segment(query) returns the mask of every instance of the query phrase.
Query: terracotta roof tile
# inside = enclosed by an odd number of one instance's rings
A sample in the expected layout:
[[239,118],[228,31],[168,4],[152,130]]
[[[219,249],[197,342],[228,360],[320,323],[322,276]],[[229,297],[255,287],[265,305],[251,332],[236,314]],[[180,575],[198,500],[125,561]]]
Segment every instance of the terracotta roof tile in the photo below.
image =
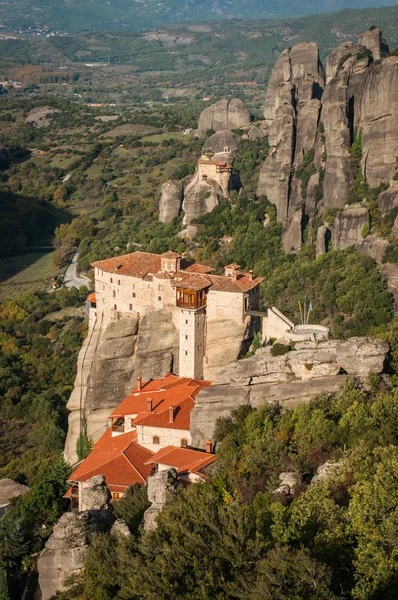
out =
[[[174,429],[189,431],[190,429],[190,414],[196,404],[192,397],[188,397],[174,405],[173,402],[166,402],[158,404],[153,412],[147,412],[139,413],[134,420],[134,425]],[[169,408],[173,406],[174,415],[171,424],[169,421]]]
[[117,485],[127,487],[136,483],[144,483],[150,472],[146,463],[153,453],[149,450],[139,445],[136,441],[136,432],[134,431],[112,437],[112,433],[109,429],[94,446],[87,458],[81,463],[70,477],[68,481],[85,481],[96,475],[103,474],[108,485]]
[[188,274],[184,277],[178,282],[173,284],[177,287],[190,289],[198,291],[208,288],[212,285],[211,281],[203,275],[195,274]]
[[[111,414],[110,418],[122,417],[128,415],[140,415],[140,420],[145,415],[159,414],[167,411],[170,406],[176,407],[186,400],[191,398],[192,402],[201,389],[210,385],[210,381],[200,380],[194,380],[190,378],[180,378],[170,374],[163,378],[151,381],[147,383],[143,383],[140,391],[135,390],[125,398],[122,402]],[[152,399],[152,409],[151,413],[148,412],[148,399]],[[184,411],[188,410],[185,406]]]
[[160,450],[151,457],[148,462],[152,464],[154,463],[161,464],[176,468],[178,473],[187,472],[196,473],[216,461],[216,455],[180,447],[169,446]]
[[181,258],[181,255],[175,252],[171,251],[168,251],[161,254],[161,257],[166,258]]
[[194,263],[184,269],[185,272],[196,273],[204,274],[213,272],[215,268],[209,267],[211,266],[203,265],[198,263]]
[[147,253],[138,251],[136,252],[125,255],[91,263],[93,267],[94,267],[107,272],[143,278],[145,275],[158,273],[161,269],[161,257],[157,254]]

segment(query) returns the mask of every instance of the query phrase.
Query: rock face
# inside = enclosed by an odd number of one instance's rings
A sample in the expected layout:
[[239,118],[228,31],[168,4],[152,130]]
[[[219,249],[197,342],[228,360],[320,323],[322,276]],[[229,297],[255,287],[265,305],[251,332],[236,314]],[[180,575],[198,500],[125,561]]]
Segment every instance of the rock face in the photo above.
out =
[[185,190],[184,195],[184,201],[182,207],[184,214],[183,224],[188,225],[194,219],[213,210],[220,202],[225,195],[219,183],[212,179],[202,180],[198,170]]
[[201,137],[205,135],[208,130],[212,129],[217,132],[219,131],[236,129],[248,125],[251,119],[249,111],[241,100],[236,98],[231,100],[221,100],[210,106],[203,111],[199,117],[198,134]]
[[56,593],[65,589],[64,583],[72,574],[76,574],[80,572],[84,566],[84,562],[88,551],[88,533],[89,513],[83,513],[79,514],[71,513],[65,513],[54,527],[53,532],[39,558],[38,564],[39,578],[39,584],[41,591],[43,600],[47,600],[53,597]]
[[282,222],[284,233],[288,232],[288,239],[285,243],[285,250],[298,249],[301,245],[301,221],[302,199],[297,190],[292,190],[292,166],[302,167],[304,154],[312,149],[315,143],[320,109],[320,101],[324,85],[324,71],[319,59],[318,46],[314,43],[303,43],[283,52],[278,59],[269,83],[264,109],[264,117],[269,126],[268,133],[270,152],[261,169],[257,194],[267,195],[268,199],[276,205],[278,220]]
[[332,233],[332,244],[333,250],[344,249],[352,245],[357,245],[362,243],[364,237],[362,233],[369,220],[368,210],[364,207],[358,208],[350,208],[345,210],[335,218],[331,229]]
[[10,506],[12,499],[20,496],[25,494],[29,491],[29,487],[18,483],[10,479],[4,478],[6,479],[0,479],[0,519]]
[[235,152],[238,148],[239,144],[241,140],[240,136],[233,132],[229,130],[223,130],[216,133],[208,138],[205,143],[203,148],[204,152],[209,151],[213,152],[215,154],[226,154]]
[[80,420],[83,413],[87,421],[87,434],[95,442],[104,432],[110,410],[117,406],[135,385],[137,376],[141,376],[145,379],[162,376],[178,367],[178,336],[170,312],[161,310],[146,315],[141,319],[134,317],[125,317],[104,326],[99,318],[86,338],[78,357],[78,370],[74,389],[66,406],[70,412],[67,437],[64,452],[65,458],[71,465],[77,461],[76,442],[80,433]]
[[110,529],[115,519],[108,504],[110,494],[103,476],[99,475],[87,481],[84,492],[84,500],[88,508],[84,512],[78,513],[69,512],[62,515],[58,522],[54,527],[52,534],[46,543],[45,548],[40,555],[38,562],[39,582],[42,600],[49,600],[54,597],[56,593],[64,590],[66,581],[72,574],[77,574],[83,569],[89,546],[89,535],[94,526],[100,524],[102,532]]
[[161,197],[159,205],[159,221],[163,223],[169,223],[180,214],[183,198],[183,187],[182,183],[174,181],[166,181],[161,188]]
[[[322,210],[342,210],[349,201],[356,173],[350,150],[354,140],[360,140],[362,154],[361,167],[364,179],[373,187],[392,181],[397,165],[398,129],[398,57],[386,55],[388,48],[379,29],[375,28],[361,35],[356,46],[346,41],[333,50],[326,63],[326,83],[316,44],[298,44],[280,55],[270,79],[264,107],[265,126],[269,136],[270,152],[260,171],[258,194],[265,194],[277,209],[277,218],[283,225],[283,240],[286,253],[301,248],[303,224]],[[352,244],[359,245],[361,241],[359,224],[364,218],[366,208],[359,208],[337,217],[332,228],[328,228],[333,248],[342,248]],[[395,186],[385,192],[380,197],[381,208],[386,213],[398,204]],[[325,251],[323,225],[318,240],[318,253]],[[362,249],[366,252],[370,244],[362,244]]]
[[169,470],[160,471],[148,479],[147,486],[148,501],[152,504],[144,513],[144,530],[153,530],[157,528],[156,518],[166,503],[174,493],[177,483],[177,474],[175,469],[167,469]]
[[317,393],[338,391],[348,375],[340,374],[342,370],[349,375],[364,377],[371,373],[378,373],[382,372],[388,345],[378,338],[354,337],[345,342],[334,340],[323,342],[301,342],[296,344],[296,349],[281,356],[272,357],[270,347],[260,348],[254,356],[233,363],[217,374],[212,385],[204,390],[197,396],[195,407],[191,414],[192,446],[204,448],[207,440],[212,438],[215,422],[218,417],[227,417],[236,406],[249,404],[255,408],[265,403],[279,402],[288,408],[293,408],[299,404],[307,402]]

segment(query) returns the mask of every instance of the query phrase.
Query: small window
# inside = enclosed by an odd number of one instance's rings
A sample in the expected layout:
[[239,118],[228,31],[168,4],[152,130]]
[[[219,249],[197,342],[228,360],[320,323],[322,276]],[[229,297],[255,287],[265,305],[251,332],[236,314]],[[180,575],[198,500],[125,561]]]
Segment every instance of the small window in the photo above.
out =
[[110,283],[113,283],[113,278],[111,277],[110,279]]
[[132,311],[132,304],[129,304],[129,310]]
[[188,324],[188,320],[185,320],[185,324],[187,325]]
[[113,297],[117,296],[116,295],[116,293],[114,289],[113,291]]
[[185,335],[185,340],[188,340],[188,335]]
[[136,293],[134,291],[132,294],[133,299],[134,298],[136,297]]
[[101,276],[103,276],[103,271],[101,269]]
[[122,284],[121,283],[119,279],[118,281],[118,285]]
[[118,305],[114,304],[114,310],[117,310],[117,306]]
[[183,448],[187,448],[188,446],[188,440],[184,438],[182,439],[181,440],[181,447]]
[[119,500],[120,498],[120,493],[116,492],[114,492],[113,491],[112,496],[114,500]]
[[159,444],[160,442],[160,438],[157,436],[153,436],[153,438],[152,443],[155,444]]
[[188,351],[185,351],[185,356],[189,355],[188,354]]
[[161,301],[162,300],[161,296],[158,296],[158,301]]

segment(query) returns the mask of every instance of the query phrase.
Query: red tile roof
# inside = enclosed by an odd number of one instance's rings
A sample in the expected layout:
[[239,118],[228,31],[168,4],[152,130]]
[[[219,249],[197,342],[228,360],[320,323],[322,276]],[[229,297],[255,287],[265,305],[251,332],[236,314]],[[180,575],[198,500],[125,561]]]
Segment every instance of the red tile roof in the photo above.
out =
[[171,251],[168,251],[161,254],[161,257],[166,258],[181,258],[181,255],[175,252]]
[[153,452],[139,445],[136,441],[136,432],[134,431],[112,437],[112,431],[109,429],[94,446],[87,458],[79,465],[69,478],[72,482],[85,481],[96,475],[103,475],[110,490],[115,486],[122,489],[126,489],[130,486],[137,483],[145,483],[150,473],[150,467],[147,462],[153,454]]
[[[93,267],[107,272],[141,278],[147,281],[152,281],[154,276],[163,279],[164,275],[161,271],[161,257],[170,258],[176,258],[180,256],[173,252],[168,252],[160,255],[142,252],[136,252],[117,257],[91,263]],[[236,280],[231,277],[210,274],[213,269],[204,265],[194,264],[186,268],[188,269],[177,271],[175,286],[185,278],[195,276],[205,278],[200,280],[195,284],[203,287],[191,289],[204,289],[206,278],[211,289],[215,291],[235,292],[239,293],[246,292],[255,287],[264,279],[260,277],[251,278],[248,273],[239,273]],[[228,267],[238,269],[238,265],[234,264]]]
[[[136,389],[122,401],[109,417],[112,418],[123,417],[129,415],[135,415],[134,424],[150,426],[186,430],[190,430],[190,414],[195,404],[194,399],[201,390],[210,385],[209,381],[178,377],[169,373],[164,378],[152,380],[147,383],[142,383],[140,392]],[[174,409],[174,417],[173,422],[169,424],[169,409],[172,405]],[[148,399],[152,399],[152,411],[148,411]]]
[[211,266],[203,265],[198,263],[194,263],[184,269],[185,272],[196,273],[204,274],[213,272],[215,268],[209,267]]
[[155,274],[161,270],[161,256],[157,254],[147,253],[138,251],[136,252],[91,263],[93,267],[98,268],[103,271],[142,278],[149,273],[151,274]]
[[212,284],[209,280],[202,275],[194,274],[189,274],[180,281],[174,284],[175,285],[180,288],[193,289],[191,290],[199,291],[210,287]]
[[148,463],[153,464],[163,464],[175,468],[178,473],[187,472],[196,473],[213,463],[216,459],[216,455],[185,448],[180,448],[172,446],[168,446],[160,450],[149,459]]

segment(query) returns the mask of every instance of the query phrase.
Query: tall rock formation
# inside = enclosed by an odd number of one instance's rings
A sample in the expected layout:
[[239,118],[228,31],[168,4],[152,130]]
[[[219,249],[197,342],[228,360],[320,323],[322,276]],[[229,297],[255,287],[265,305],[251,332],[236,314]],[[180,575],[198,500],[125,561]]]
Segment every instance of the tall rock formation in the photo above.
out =
[[231,100],[221,100],[205,109],[200,115],[198,127],[198,135],[201,137],[205,135],[207,131],[212,129],[216,132],[224,130],[231,130],[245,126],[250,124],[251,117],[249,111],[245,105],[240,99],[235,98]]
[[178,216],[181,210],[183,199],[183,186],[181,182],[173,181],[166,181],[161,188],[161,196],[159,206],[159,221],[163,223],[168,223]]
[[303,200],[299,185],[294,186],[292,179],[294,165],[301,168],[305,155],[314,148],[320,109],[320,100],[324,86],[324,71],[319,58],[317,43],[302,43],[284,51],[277,61],[269,83],[264,109],[264,117],[269,126],[269,134],[270,152],[261,169],[258,186],[258,195],[266,195],[270,201],[276,205],[278,218],[283,223],[285,251],[298,249],[301,245],[301,217]]
[[[355,181],[358,177],[358,165],[352,157],[351,148],[355,140],[360,152],[360,167],[365,181],[373,188],[391,181],[397,169],[398,145],[398,56],[387,56],[388,47],[377,27],[359,37],[357,46],[346,41],[333,50],[327,60],[325,86],[324,71],[320,63],[316,43],[299,44],[281,54],[276,64],[269,83],[264,108],[265,125],[269,132],[270,152],[261,169],[257,194],[264,194],[276,206],[278,219],[283,225],[283,240],[286,253],[301,248],[303,225],[317,212],[342,210],[350,199]],[[364,221],[355,217],[351,211],[342,217],[337,216],[333,227],[326,228],[332,237],[333,248],[348,247],[354,238],[359,243]],[[391,211],[397,201],[393,189],[380,200],[384,207]],[[322,229],[317,239],[319,249],[324,246],[323,239],[327,232]],[[355,222],[356,231],[351,231],[348,221]],[[373,242],[362,246],[376,248]]]

